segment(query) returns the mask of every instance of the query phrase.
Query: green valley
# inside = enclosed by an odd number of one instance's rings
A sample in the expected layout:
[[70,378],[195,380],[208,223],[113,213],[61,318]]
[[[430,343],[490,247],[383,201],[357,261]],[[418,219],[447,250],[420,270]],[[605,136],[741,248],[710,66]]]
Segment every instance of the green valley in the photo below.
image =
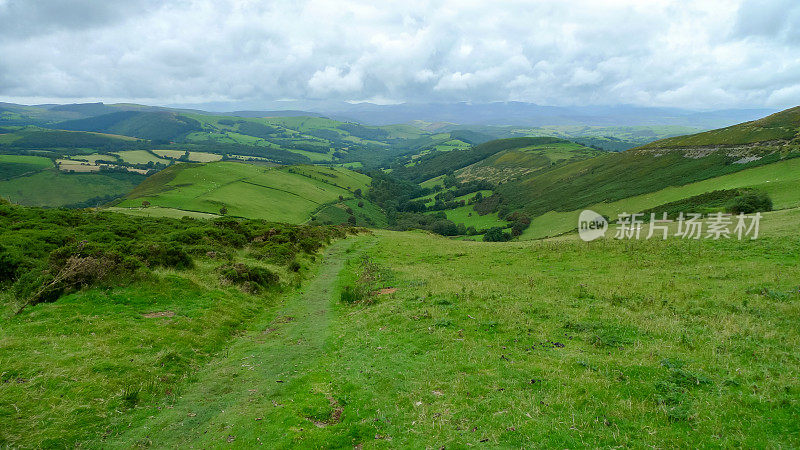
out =
[[[111,111],[102,115],[17,127],[0,136],[0,197],[0,257],[0,423],[0,446],[17,447],[340,447],[367,448],[488,447],[794,447],[800,442],[796,347],[800,250],[795,234],[800,215],[800,163],[795,109],[721,130],[653,142],[620,152],[603,151],[585,140],[550,136],[515,137],[493,140],[477,131],[429,129],[419,124],[373,127],[319,117],[245,117],[182,111]],[[759,239],[658,239],[581,241],[575,232],[581,210],[590,209],[614,221],[620,213],[733,212],[737,201],[747,207],[748,195],[758,199]],[[44,125],[79,129],[59,131]]]

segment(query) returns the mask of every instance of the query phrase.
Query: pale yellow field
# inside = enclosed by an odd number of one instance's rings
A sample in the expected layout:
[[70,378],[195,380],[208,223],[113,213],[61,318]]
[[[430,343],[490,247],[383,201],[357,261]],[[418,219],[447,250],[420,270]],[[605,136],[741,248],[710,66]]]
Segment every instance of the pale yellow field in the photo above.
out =
[[57,159],[56,162],[60,170],[66,172],[96,172],[100,170],[100,166],[85,162],[76,161],[63,159]]
[[[189,160],[193,162],[209,162],[218,161],[222,159],[221,155],[204,152],[189,152]],[[172,159],[178,159],[186,153],[180,150],[153,150],[153,152],[162,157]]]

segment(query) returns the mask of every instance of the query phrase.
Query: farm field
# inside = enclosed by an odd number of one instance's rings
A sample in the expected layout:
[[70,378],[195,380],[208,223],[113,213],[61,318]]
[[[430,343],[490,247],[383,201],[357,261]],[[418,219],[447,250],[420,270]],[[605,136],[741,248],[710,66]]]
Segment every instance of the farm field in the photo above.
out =
[[[169,159],[160,158],[145,150],[132,150],[113,153],[120,157],[125,163],[134,164],[146,164],[150,162],[156,163],[169,164]],[[192,156],[190,153],[190,159]]]
[[0,196],[13,202],[28,206],[43,206],[56,207],[85,202],[94,198],[104,198],[123,195],[130,191],[146,177],[136,174],[116,174],[82,173],[68,174],[60,173],[54,169],[47,169],[28,176],[24,176],[0,182]]
[[[203,152],[189,152],[189,161],[194,162],[209,162],[218,161],[222,159],[221,155]],[[179,150],[153,150],[154,153],[164,158],[171,159],[179,159],[187,152]]]
[[0,180],[4,180],[29,174],[53,167],[53,163],[50,159],[38,156],[18,155],[0,155]]
[[464,205],[466,206],[458,207],[453,209],[445,210],[448,219],[457,224],[463,224],[467,227],[472,226],[479,230],[495,227],[506,227],[508,223],[498,217],[497,213],[490,213],[482,216],[475,212],[472,205]]
[[338,168],[334,169],[297,166],[286,168],[272,168],[234,162],[218,162],[205,164],[182,164],[170,167],[136,189],[116,206],[122,208],[139,208],[145,202],[158,207],[217,215],[224,206],[232,216],[264,219],[290,223],[302,223],[309,219],[312,213],[323,205],[337,200],[339,196],[352,197],[352,193],[347,188],[355,189],[366,186],[365,181],[368,177]]

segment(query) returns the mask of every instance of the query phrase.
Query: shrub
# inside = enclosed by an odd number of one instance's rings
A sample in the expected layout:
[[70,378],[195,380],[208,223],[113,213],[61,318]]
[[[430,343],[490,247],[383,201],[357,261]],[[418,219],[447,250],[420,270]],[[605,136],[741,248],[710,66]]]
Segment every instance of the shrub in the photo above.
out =
[[19,270],[22,263],[21,258],[17,255],[13,254],[0,245],[0,283],[7,281],[12,281],[16,279]]
[[490,229],[484,234],[483,241],[486,242],[503,242],[511,240],[511,235],[503,231],[503,228],[495,227]]
[[[20,278],[14,286],[14,292],[18,299],[23,300],[23,306],[17,311],[19,312],[27,306],[45,302],[53,302],[63,295],[85,288],[115,281],[122,281],[131,278],[141,264],[136,260],[116,254],[110,253],[87,256],[77,254],[69,255],[62,264],[43,271],[32,271]],[[54,259],[59,260],[57,255]]]
[[149,266],[158,266],[177,269],[188,269],[194,266],[193,260],[185,250],[180,246],[173,243],[165,243],[161,244],[153,244],[146,247],[147,252],[143,259]]
[[751,191],[733,199],[728,205],[726,209],[729,212],[735,214],[748,214],[765,211],[771,211],[773,208],[773,204],[771,199],[767,193],[758,191]]
[[278,275],[267,269],[259,267],[246,265],[242,263],[237,264],[225,265],[219,268],[223,281],[239,286],[247,292],[253,293],[257,293],[264,289],[277,285],[280,279]]

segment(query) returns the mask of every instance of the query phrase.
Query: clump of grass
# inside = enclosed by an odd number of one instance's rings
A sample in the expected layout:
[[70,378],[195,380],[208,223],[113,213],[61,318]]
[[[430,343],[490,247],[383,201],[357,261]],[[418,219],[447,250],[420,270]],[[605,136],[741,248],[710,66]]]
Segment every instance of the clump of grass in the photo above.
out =
[[341,291],[340,296],[340,301],[347,304],[352,304],[359,303],[370,304],[375,301],[376,291],[386,285],[390,279],[390,274],[387,269],[379,265],[370,258],[366,256],[360,259],[356,274],[356,279],[351,283],[344,286]]
[[279,275],[265,268],[256,266],[252,266],[241,263],[223,265],[219,270],[223,281],[239,286],[246,292],[257,293],[274,286],[278,285],[280,279]]
[[713,384],[712,380],[703,374],[691,372],[685,369],[683,361],[671,359],[661,360],[661,366],[668,370],[665,378],[655,383],[657,402],[665,407],[668,419],[672,422],[690,421],[694,415],[693,401],[690,395],[690,391],[697,388]]

